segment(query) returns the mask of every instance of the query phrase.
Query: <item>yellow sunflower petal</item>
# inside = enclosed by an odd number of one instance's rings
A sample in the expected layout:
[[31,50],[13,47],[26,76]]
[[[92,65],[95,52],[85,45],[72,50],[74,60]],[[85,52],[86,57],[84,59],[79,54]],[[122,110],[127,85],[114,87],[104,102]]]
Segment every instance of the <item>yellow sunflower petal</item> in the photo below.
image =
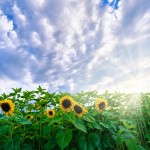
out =
[[82,117],[86,112],[87,114],[87,111],[83,106],[76,102],[74,105],[74,110],[76,114],[78,117]]
[[107,107],[108,104],[107,100],[100,98],[96,100],[95,104],[95,108],[100,112]]
[[74,105],[74,99],[72,97],[68,96],[65,96],[61,98],[59,104],[60,109],[64,111],[68,112],[72,110]]
[[0,107],[4,114],[7,115],[11,115],[14,111],[15,104],[10,100],[4,100],[0,102]]
[[46,111],[46,113],[49,118],[53,118],[54,117],[56,113],[55,111],[56,110],[50,109]]

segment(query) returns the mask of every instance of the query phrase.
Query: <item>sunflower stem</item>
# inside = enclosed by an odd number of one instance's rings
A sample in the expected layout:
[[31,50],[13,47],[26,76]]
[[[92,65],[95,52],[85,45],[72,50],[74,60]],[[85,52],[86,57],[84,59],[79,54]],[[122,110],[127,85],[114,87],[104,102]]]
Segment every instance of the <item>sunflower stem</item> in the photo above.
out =
[[[41,149],[41,115],[40,115],[39,128],[39,150]],[[42,113],[41,112],[41,114],[42,114]]]
[[[23,135],[23,129],[21,127],[21,135]],[[21,143],[23,146],[23,140],[24,138],[22,137]]]
[[13,132],[13,125],[11,116],[9,116],[10,129],[9,131],[10,133],[9,132],[10,136],[10,139],[13,144],[13,138],[12,140]]

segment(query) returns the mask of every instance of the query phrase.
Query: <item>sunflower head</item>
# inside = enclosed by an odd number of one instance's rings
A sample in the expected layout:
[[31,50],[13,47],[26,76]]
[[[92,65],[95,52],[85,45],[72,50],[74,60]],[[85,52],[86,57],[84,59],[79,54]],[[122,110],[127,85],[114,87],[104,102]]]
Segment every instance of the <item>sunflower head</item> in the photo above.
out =
[[61,98],[59,104],[60,109],[62,109],[64,111],[68,112],[72,110],[74,105],[74,101],[72,97],[68,96],[65,96]]
[[74,110],[76,114],[78,117],[82,117],[86,112],[87,114],[87,111],[83,106],[76,102],[74,105]]
[[9,115],[11,115],[14,111],[15,104],[10,100],[4,100],[0,102],[0,107],[4,114],[8,116]]
[[40,107],[38,103],[36,102],[33,104],[36,110],[40,109]]
[[46,113],[49,118],[53,118],[54,117],[56,113],[55,111],[56,110],[50,109],[46,111]]
[[95,103],[95,108],[100,112],[107,107],[108,103],[107,100],[103,99],[97,99]]
[[33,118],[33,115],[28,115],[26,118],[30,120],[34,119]]
[[38,109],[36,110],[43,108],[45,108],[47,104],[47,101],[45,99],[41,99],[41,101],[39,102],[35,102],[34,105],[35,109]]
[[47,101],[44,99],[42,99],[40,103],[42,107],[45,107],[47,105]]

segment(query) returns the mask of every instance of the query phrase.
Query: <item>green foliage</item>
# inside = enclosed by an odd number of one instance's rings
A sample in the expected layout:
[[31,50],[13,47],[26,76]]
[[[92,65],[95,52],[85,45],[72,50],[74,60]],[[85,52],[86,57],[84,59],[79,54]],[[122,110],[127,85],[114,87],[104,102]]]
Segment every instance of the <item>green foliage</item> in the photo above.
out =
[[74,126],[78,129],[86,133],[87,133],[87,130],[83,121],[77,118],[76,122],[73,122]]
[[85,136],[86,135],[82,135],[78,137],[78,146],[79,150],[87,150],[87,142]]
[[[36,149],[41,150],[111,150],[146,150],[150,149],[150,93],[134,94],[114,93],[110,93],[106,92],[100,95],[96,91],[86,92],[82,91],[79,93],[74,94],[68,93],[50,93],[46,91],[46,90],[39,86],[35,91],[24,91],[20,88],[13,88],[11,93],[7,94],[3,92],[0,96],[0,101],[6,99],[11,99],[15,105],[15,109],[14,114],[10,116],[5,116],[0,110],[0,150],[32,150]],[[76,116],[75,112],[65,112],[60,109],[58,104],[61,97],[66,96],[64,95],[68,95],[74,98],[74,100],[78,102],[84,106],[88,111],[88,112],[80,118]],[[105,98],[108,102],[108,107],[100,113],[95,109],[95,100],[98,98]],[[48,108],[56,110],[56,115],[52,118],[48,118],[45,113]]]
[[70,142],[72,138],[72,130],[67,130],[65,133],[63,130],[59,130],[56,135],[57,143],[59,146],[61,150],[62,150],[66,147],[67,147]]
[[98,135],[99,134],[93,133],[89,133],[87,139],[87,144],[88,150],[95,150],[96,147],[99,148],[101,147],[100,139]]

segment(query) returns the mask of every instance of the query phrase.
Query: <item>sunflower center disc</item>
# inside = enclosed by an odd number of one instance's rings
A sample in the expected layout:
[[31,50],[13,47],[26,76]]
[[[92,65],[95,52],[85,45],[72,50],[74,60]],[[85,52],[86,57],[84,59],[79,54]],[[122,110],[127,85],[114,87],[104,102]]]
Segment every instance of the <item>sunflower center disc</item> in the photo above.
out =
[[99,108],[102,109],[105,107],[105,103],[103,102],[99,104]]
[[28,116],[27,115],[27,119],[30,119],[32,117]]
[[2,103],[1,106],[2,110],[6,112],[8,112],[10,109],[10,105],[7,103]]
[[74,108],[75,112],[79,114],[82,112],[82,108],[79,106],[75,105]]
[[68,108],[72,105],[71,104],[70,100],[67,100],[67,99],[63,101],[63,104],[62,102],[63,107]]
[[50,110],[49,115],[53,115],[53,112],[51,111]]

